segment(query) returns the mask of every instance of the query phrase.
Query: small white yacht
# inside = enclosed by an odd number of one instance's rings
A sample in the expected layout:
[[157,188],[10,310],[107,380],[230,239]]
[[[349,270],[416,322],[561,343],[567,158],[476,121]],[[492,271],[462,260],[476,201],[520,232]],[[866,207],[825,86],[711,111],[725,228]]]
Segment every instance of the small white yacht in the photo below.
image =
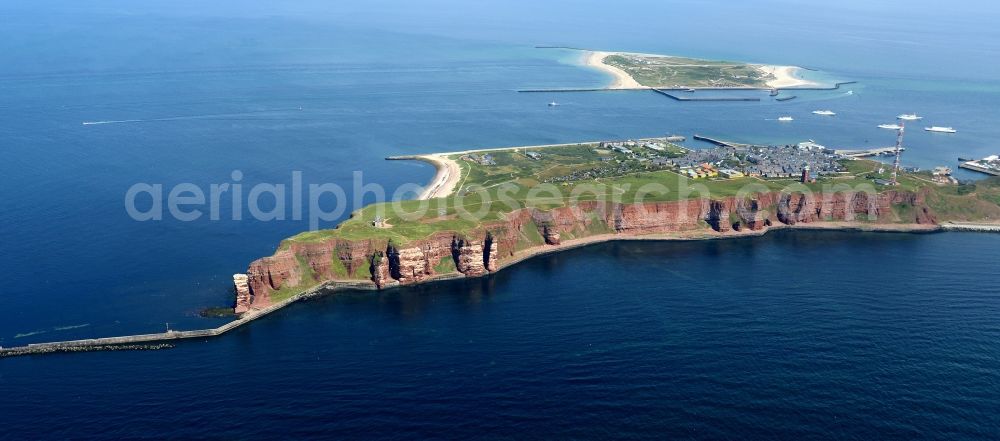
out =
[[817,110],[812,112],[814,114],[824,116],[835,116],[836,114],[835,112],[828,110]]
[[778,118],[778,121],[783,122],[789,122],[794,121],[794,118],[790,116],[783,116]]
[[551,107],[555,107],[560,105],[560,104],[554,101],[547,104],[549,105],[547,106]]
[[958,131],[951,127],[949,127],[931,126],[933,127],[926,127],[925,130],[929,132],[944,133],[958,133],[956,132]]
[[893,130],[898,130],[902,129],[902,126],[898,124],[881,124],[877,126],[879,127],[877,128]]
[[922,119],[923,118],[915,114],[902,114],[897,117],[897,119],[908,121],[914,121]]

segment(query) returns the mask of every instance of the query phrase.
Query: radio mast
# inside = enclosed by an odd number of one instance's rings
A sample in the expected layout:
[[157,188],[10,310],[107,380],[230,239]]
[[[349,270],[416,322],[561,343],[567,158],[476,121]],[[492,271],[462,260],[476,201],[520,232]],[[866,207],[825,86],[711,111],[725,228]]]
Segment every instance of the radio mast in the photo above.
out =
[[891,178],[890,185],[894,186],[898,185],[897,177],[900,169],[901,153],[903,146],[903,141],[905,129],[905,121],[901,120],[900,121],[895,149],[895,159]]

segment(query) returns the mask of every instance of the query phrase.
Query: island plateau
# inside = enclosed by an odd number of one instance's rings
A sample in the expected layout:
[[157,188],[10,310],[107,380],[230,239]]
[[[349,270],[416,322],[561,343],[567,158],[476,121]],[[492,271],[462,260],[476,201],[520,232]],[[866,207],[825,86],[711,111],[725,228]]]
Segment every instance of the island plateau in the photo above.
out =
[[800,73],[803,69],[796,66],[785,66],[710,60],[675,56],[621,52],[585,51],[584,64],[602,71],[612,76],[614,80],[607,88],[612,89],[642,89],[647,88],[670,89],[770,89],[817,87],[818,83],[801,78]]
[[328,287],[346,286],[379,289],[447,278],[483,276],[538,254],[610,240],[683,240],[716,239],[762,234],[770,230],[791,228],[854,229],[873,231],[935,231],[951,225],[984,224],[994,228],[1000,216],[1000,177],[959,185],[938,179],[930,173],[899,170],[894,183],[892,167],[880,162],[847,157],[812,143],[783,146],[760,146],[730,143],[711,149],[692,150],[660,138],[478,150],[394,158],[424,160],[437,166],[437,175],[418,199],[380,203],[367,206],[333,229],[305,232],[283,241],[273,255],[252,262],[245,274],[236,274],[235,313],[251,316]]
[[811,142],[782,146],[751,145],[712,140],[720,146],[709,149],[688,149],[670,141],[679,137],[489,149],[389,158],[427,161],[437,168],[436,176],[416,199],[390,201],[366,206],[332,229],[305,232],[282,241],[274,254],[252,262],[246,273],[234,274],[236,319],[216,328],[44,343],[0,349],[0,357],[101,350],[170,348],[169,341],[217,337],[301,299],[343,288],[375,290],[451,278],[484,276],[539,254],[613,240],[708,240],[760,235],[774,229],[830,229],[905,232],[930,232],[942,230],[1000,232],[1000,176],[971,183],[959,183],[939,171],[894,170],[881,162],[858,159],[856,150],[831,150]]

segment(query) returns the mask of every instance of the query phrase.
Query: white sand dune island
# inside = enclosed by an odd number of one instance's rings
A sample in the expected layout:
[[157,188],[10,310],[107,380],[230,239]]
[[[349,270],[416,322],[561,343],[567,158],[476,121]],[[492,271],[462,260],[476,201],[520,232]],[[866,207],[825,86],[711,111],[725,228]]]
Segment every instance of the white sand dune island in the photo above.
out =
[[616,52],[584,50],[583,64],[611,75],[614,80],[605,88],[616,90],[660,88],[698,88],[769,89],[817,87],[821,84],[804,79],[799,74],[804,69],[795,66],[770,65],[706,60],[664,55],[623,52]]

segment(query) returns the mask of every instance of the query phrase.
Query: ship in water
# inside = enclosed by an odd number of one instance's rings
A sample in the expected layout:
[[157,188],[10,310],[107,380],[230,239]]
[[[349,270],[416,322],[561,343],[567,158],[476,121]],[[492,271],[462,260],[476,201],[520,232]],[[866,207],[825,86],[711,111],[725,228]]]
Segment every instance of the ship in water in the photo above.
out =
[[926,126],[925,131],[938,133],[958,133],[956,132],[958,131],[951,127],[931,126],[933,127],[927,127]]
[[794,118],[790,116],[783,116],[778,118],[778,121],[783,122],[789,122],[794,121]]
[[554,101],[547,104],[549,105],[547,106],[551,107],[555,107],[560,105],[560,104]]
[[836,113],[830,110],[818,110],[811,112],[816,115],[827,116],[834,116],[837,114]]
[[980,160],[969,160],[961,163],[959,167],[969,170],[977,171],[995,176],[1000,176],[1000,156],[996,155],[992,155]]
[[921,117],[916,114],[902,114],[896,117],[898,119],[906,121],[914,121],[922,119],[922,117]]
[[902,126],[898,124],[881,124],[877,126],[879,127],[877,128],[893,130],[898,130],[902,129]]

